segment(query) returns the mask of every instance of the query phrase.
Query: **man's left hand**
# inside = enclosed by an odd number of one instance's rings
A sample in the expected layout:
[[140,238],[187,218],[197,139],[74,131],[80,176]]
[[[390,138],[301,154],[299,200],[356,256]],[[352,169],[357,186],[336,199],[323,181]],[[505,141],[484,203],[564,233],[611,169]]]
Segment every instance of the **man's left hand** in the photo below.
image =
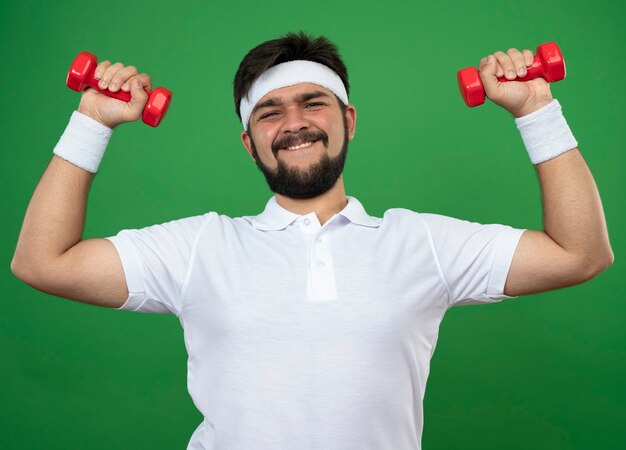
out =
[[[499,51],[482,59],[479,64],[478,71],[485,90],[486,96],[495,103],[509,111],[516,118],[529,114],[548,104],[553,100],[548,82],[541,77],[523,82],[513,81],[518,77],[526,76],[527,70],[533,63],[534,55],[530,49],[521,51],[511,47],[506,53]],[[498,77],[506,77],[507,82],[499,82]]]

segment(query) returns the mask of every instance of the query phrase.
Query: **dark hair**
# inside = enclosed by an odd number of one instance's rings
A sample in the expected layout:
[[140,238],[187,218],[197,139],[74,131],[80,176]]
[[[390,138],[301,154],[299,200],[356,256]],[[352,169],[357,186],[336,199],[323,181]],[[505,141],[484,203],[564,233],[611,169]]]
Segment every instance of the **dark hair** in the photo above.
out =
[[[308,36],[302,31],[297,33],[289,33],[282,37],[262,43],[248,52],[241,62],[233,81],[235,109],[237,115],[241,121],[239,108],[241,99],[246,96],[254,81],[266,70],[278,64],[294,60],[308,60],[323,64],[336,72],[341,79],[349,96],[349,87],[347,70],[339,54],[337,47],[324,36],[314,37]],[[341,108],[345,111],[345,106],[342,101],[338,99]]]

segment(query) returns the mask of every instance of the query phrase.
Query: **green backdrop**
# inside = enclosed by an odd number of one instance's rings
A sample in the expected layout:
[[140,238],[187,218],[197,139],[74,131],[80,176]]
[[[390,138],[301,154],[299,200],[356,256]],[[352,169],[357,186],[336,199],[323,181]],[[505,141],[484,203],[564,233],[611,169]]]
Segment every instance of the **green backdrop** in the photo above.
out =
[[81,95],[64,86],[68,65],[79,51],[88,50],[105,59],[134,65],[175,94],[164,124],[155,130],[138,122],[117,127],[90,193],[84,238],[110,236],[125,228],[137,228],[210,211],[236,216],[260,213],[272,193],[242,146],[232,99],[232,78],[244,53],[260,42],[298,28],[336,41],[347,63],[358,120],[344,175],[347,194],[358,197],[370,214],[381,217],[387,208],[400,207],[486,223],[501,223],[520,228],[543,229],[539,183],[510,114],[490,103],[472,110],[464,106],[456,88],[456,71],[497,50],[532,48],[551,39],[560,44],[567,63],[567,79],[552,86],[600,190],[616,260],[612,267],[586,284],[489,305],[452,308],[443,321],[426,393],[423,445],[426,450],[463,449],[623,449],[626,444],[626,362],[625,303],[618,284],[624,275],[624,188],[624,77],[625,7],[623,2],[520,1],[426,2],[167,1],[113,2],[2,1],[0,8],[1,75],[0,129],[2,238],[0,242],[2,312],[0,322],[0,449],[183,449],[201,419],[186,391],[186,356],[181,327],[176,317],[117,311],[56,298],[28,287],[11,274],[10,263],[28,201]]

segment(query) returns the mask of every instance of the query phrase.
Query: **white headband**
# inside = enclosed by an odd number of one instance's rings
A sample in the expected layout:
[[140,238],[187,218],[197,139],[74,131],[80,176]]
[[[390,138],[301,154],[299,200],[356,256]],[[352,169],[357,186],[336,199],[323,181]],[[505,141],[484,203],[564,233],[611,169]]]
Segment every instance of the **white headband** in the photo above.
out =
[[247,130],[249,119],[253,109],[257,102],[269,92],[276,89],[294,85],[300,83],[312,83],[328,89],[340,98],[344,104],[348,105],[348,96],[344,85],[339,76],[332,70],[326,66],[316,62],[305,60],[295,60],[275,65],[260,75],[253,83],[247,95],[240,101],[240,114],[244,128]]

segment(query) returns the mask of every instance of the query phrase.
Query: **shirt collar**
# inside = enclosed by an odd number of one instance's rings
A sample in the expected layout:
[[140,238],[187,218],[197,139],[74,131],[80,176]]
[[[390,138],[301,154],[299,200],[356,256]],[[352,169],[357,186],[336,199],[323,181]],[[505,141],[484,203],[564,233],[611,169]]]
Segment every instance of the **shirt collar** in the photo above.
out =
[[[267,203],[264,211],[260,214],[252,218],[252,225],[256,228],[263,231],[276,230],[280,230],[285,228],[302,216],[292,212],[284,208],[276,201],[276,197],[272,196]],[[353,223],[364,226],[371,227],[379,227],[382,222],[382,218],[373,217],[368,215],[360,202],[355,197],[347,196],[348,203],[344,209],[337,214],[346,218]]]

